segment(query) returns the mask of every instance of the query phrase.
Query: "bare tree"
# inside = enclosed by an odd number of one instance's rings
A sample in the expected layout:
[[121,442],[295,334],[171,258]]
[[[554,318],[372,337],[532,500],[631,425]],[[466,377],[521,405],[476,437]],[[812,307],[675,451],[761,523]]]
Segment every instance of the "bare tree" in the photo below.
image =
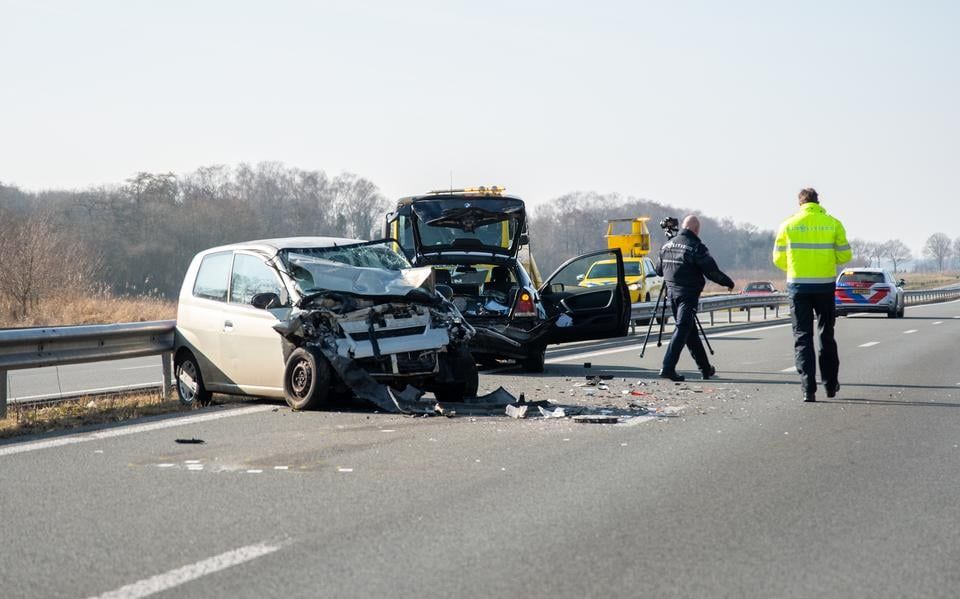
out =
[[335,221],[338,234],[350,237],[360,238],[381,237],[374,234],[376,225],[387,209],[388,204],[386,200],[380,193],[376,185],[366,179],[350,173],[344,173],[333,179],[334,203],[333,208],[336,214]]
[[43,300],[59,292],[73,292],[92,283],[92,274],[97,268],[89,253],[82,245],[66,236],[55,226],[50,213],[38,213],[22,219],[12,219],[4,226],[5,232],[0,238],[0,293],[13,301],[13,318],[23,318]]
[[960,237],[957,237],[953,243],[953,254],[957,261],[958,268],[960,265]]
[[894,273],[898,272],[898,266],[904,262],[912,259],[912,253],[910,249],[905,243],[898,239],[894,239],[882,243],[883,252],[883,256],[890,260],[892,264]]
[[877,242],[868,242],[868,255],[871,261],[871,266],[875,260],[877,268],[882,266],[881,261],[886,256],[885,244]]
[[924,255],[936,261],[938,266],[938,270],[942,271],[944,263],[950,256],[952,251],[950,238],[945,233],[937,232],[930,236],[927,240],[923,249]]

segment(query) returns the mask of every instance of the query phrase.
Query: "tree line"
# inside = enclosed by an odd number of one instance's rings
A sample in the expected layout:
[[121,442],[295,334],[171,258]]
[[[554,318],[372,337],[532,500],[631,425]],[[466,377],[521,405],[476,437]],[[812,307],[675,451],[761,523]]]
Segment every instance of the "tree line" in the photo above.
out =
[[[393,205],[372,181],[351,173],[329,176],[321,170],[302,170],[271,161],[252,165],[203,167],[186,174],[140,172],[120,184],[77,190],[26,191],[0,183],[0,301],[22,315],[46,298],[101,291],[115,295],[149,295],[176,298],[188,262],[199,251],[218,245],[259,238],[320,235],[354,238],[381,237],[384,215]],[[606,219],[649,216],[654,255],[665,238],[656,223],[668,215],[680,218],[690,211],[639,198],[577,191],[529,208],[530,247],[544,275],[572,256],[605,247]],[[775,279],[782,278],[769,261],[775,233],[744,223],[701,215],[705,240],[723,270]],[[899,240],[877,243],[855,239],[851,241],[857,264],[865,265],[889,261],[896,270],[914,258],[907,246]],[[941,271],[953,256],[960,258],[960,242],[938,232],[928,240],[923,253]]]

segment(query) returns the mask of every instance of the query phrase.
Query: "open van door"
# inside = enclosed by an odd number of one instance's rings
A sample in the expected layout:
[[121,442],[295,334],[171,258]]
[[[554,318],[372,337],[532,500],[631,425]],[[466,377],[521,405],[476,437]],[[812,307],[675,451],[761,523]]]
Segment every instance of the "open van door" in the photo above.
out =
[[[562,264],[546,281],[539,290],[542,303],[549,317],[558,317],[553,327],[546,337],[549,344],[623,336],[627,334],[632,308],[625,276],[623,259],[620,249],[607,249],[575,257]],[[584,283],[587,272],[598,263],[611,270],[606,283]]]

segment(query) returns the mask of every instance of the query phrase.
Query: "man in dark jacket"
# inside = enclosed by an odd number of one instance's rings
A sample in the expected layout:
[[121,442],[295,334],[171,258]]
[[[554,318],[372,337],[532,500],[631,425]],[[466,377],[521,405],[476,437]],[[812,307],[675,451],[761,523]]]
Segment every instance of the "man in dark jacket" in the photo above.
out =
[[665,278],[668,297],[675,322],[675,330],[666,351],[659,376],[675,381],[683,381],[684,377],[676,372],[676,366],[684,345],[689,349],[704,379],[708,379],[716,373],[715,369],[710,363],[706,352],[696,329],[696,316],[700,295],[704,287],[706,278],[730,290],[734,288],[734,281],[722,272],[699,237],[700,223],[696,216],[690,214],[684,218],[681,229],[675,237],[663,245],[660,251],[660,259],[657,272]]

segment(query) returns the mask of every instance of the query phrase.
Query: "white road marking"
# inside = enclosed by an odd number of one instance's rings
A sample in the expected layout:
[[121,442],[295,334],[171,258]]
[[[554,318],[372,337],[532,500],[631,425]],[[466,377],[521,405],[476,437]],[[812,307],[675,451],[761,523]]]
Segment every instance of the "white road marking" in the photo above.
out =
[[[637,343],[616,348],[576,354],[555,358],[545,359],[545,363],[551,364],[577,360],[585,358],[611,354],[638,350],[643,347],[643,343]],[[710,334],[710,339],[730,336],[747,333],[751,333],[791,326],[790,324],[783,324],[764,327],[753,328],[714,334]],[[486,372],[495,372],[495,370],[491,370]]]
[[933,325],[939,325],[943,323],[943,321],[936,321],[931,323]]
[[273,410],[276,406],[268,405],[260,405],[241,408],[229,409],[213,413],[208,413],[179,418],[174,418],[138,425],[122,426],[105,430],[62,437],[51,439],[0,446],[0,457],[10,455],[86,442],[106,439],[194,424]]
[[204,470],[204,466],[199,464],[191,464],[187,466],[187,470],[192,471],[200,471]]
[[263,544],[258,544],[239,548],[210,558],[145,579],[103,594],[94,599],[138,599],[177,587],[202,577],[255,559],[269,554],[279,550],[279,546]]
[[350,473],[353,472],[353,468],[338,468],[338,472],[346,473]]
[[141,366],[121,367],[116,370],[123,371],[129,370],[148,369],[156,369],[159,367],[156,365],[145,365]]
[[256,474],[263,473],[263,470],[261,469],[249,469],[245,471],[247,472],[245,473]]
[[197,464],[201,463],[201,460],[197,460],[193,459],[194,460],[184,460],[184,463],[187,464]]
[[872,341],[860,345],[857,347],[864,347],[862,348],[871,347],[879,344],[880,343],[876,341]]
[[914,329],[910,329],[912,330],[908,330],[904,331],[904,334],[910,334],[918,332],[918,330]]
[[170,468],[175,466],[175,464],[171,463],[161,463],[156,465],[159,468]]
[[796,372],[796,367],[794,366],[792,366],[781,370],[780,372],[784,373],[789,372]]
[[290,468],[287,466],[274,466],[273,469],[276,470],[287,470]]
[[[634,426],[655,420],[657,420],[657,416],[636,416],[622,422],[618,423],[613,426]],[[569,439],[562,439],[565,441],[569,441]]]

